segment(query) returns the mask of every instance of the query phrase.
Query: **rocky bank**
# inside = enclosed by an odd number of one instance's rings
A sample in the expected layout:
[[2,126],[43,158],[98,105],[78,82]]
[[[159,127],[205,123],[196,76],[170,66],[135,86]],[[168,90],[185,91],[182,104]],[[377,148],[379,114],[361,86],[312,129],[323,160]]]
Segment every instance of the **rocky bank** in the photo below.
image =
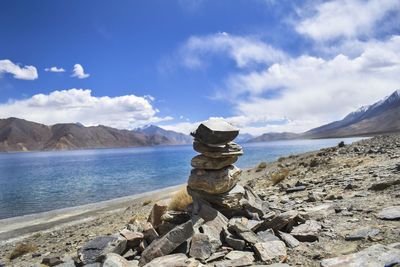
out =
[[[167,211],[166,199],[157,204],[144,206],[141,202],[134,203],[125,209],[100,215],[89,221],[49,231],[36,233],[22,240],[5,242],[0,247],[0,266],[82,266],[246,266],[251,265],[280,266],[393,266],[400,261],[400,133],[375,137],[348,145],[341,144],[337,146],[303,154],[289,156],[270,163],[262,163],[258,166],[241,172],[238,184],[246,190],[246,201],[242,202],[242,212],[234,214],[220,210],[214,205],[202,200],[187,207],[186,211]],[[32,250],[10,261],[7,257],[22,244],[30,245]]]

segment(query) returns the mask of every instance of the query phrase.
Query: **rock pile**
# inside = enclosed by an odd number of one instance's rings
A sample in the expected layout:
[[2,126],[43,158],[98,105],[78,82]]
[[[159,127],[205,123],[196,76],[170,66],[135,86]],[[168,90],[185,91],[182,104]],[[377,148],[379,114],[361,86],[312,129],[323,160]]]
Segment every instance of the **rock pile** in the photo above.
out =
[[244,188],[237,184],[242,171],[233,164],[243,154],[242,147],[232,141],[239,134],[239,129],[224,120],[218,119],[213,119],[201,123],[197,129],[191,133],[194,138],[193,149],[201,154],[194,157],[191,161],[192,170],[188,182],[188,192],[194,199],[199,198],[214,204],[217,208],[225,211],[240,208],[240,199],[244,196],[245,192]]

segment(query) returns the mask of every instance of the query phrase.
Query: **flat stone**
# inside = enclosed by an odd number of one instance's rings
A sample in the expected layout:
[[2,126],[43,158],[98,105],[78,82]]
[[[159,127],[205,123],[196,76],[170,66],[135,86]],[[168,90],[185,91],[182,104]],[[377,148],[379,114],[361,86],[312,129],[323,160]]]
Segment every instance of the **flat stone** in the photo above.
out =
[[125,250],[127,246],[127,241],[124,237],[120,236],[100,236],[90,241],[78,250],[78,255],[83,264],[88,264],[97,262],[101,262],[108,253],[122,254]]
[[225,250],[218,251],[212,254],[206,261],[207,262],[215,261],[215,260],[219,259],[224,258],[226,254],[228,254],[229,251],[225,249]]
[[306,188],[306,186],[297,186],[295,187],[291,187],[286,189],[286,192],[289,193],[301,191],[304,191]]
[[259,231],[257,234],[258,238],[263,242],[274,241],[280,241],[280,239],[276,236],[274,234],[272,230],[270,228],[269,230],[263,231]]
[[282,213],[275,217],[269,222],[266,223],[266,224],[268,228],[272,228],[275,231],[283,229],[287,224],[291,222],[298,216],[298,212],[294,210],[290,210],[292,211],[287,211]]
[[229,157],[227,157],[213,158],[202,155],[198,155],[191,159],[191,166],[198,169],[218,170],[230,165],[236,162],[238,158],[237,156]]
[[287,256],[286,246],[285,246],[284,242],[280,241],[267,241],[269,242],[256,243],[253,247],[254,250],[256,254],[260,257],[263,262],[268,263],[273,263],[281,261],[285,256]]
[[203,191],[193,189],[188,186],[188,193],[192,196],[198,197],[223,209],[232,210],[237,210],[241,209],[240,200],[244,197],[245,193],[244,188],[240,185],[236,184],[232,189],[224,193],[220,194],[210,194]]
[[143,233],[139,232],[134,232],[127,229],[124,229],[120,231],[120,234],[127,239],[127,246],[130,248],[136,248],[140,243],[143,239],[144,237]]
[[346,255],[334,258],[321,260],[321,267],[335,267],[340,266],[363,267],[388,266],[393,266],[396,264],[400,263],[400,250],[379,244],[377,244],[354,254]]
[[189,221],[176,227],[162,237],[158,239],[153,242],[142,252],[141,257],[139,262],[139,266],[142,266],[151,261],[155,258],[160,257],[167,255],[188,239],[194,234],[193,226],[192,221]]
[[284,243],[290,248],[294,248],[300,245],[300,242],[290,234],[284,232],[278,231],[278,233]]
[[190,134],[197,139],[198,139],[204,143],[211,144],[222,144],[231,141],[236,138],[239,133],[239,129],[226,121],[222,119],[212,119],[205,121],[200,124],[197,129]]
[[72,259],[68,260],[63,262],[63,263],[57,265],[55,266],[62,267],[76,267],[75,263],[76,262]]
[[150,222],[146,222],[144,225],[143,230],[144,237],[146,241],[150,244],[151,243],[159,237],[159,236],[157,232],[154,228],[152,224]]
[[391,206],[384,208],[378,215],[379,218],[385,220],[399,220],[400,218],[400,206]]
[[193,146],[194,150],[208,157],[213,158],[233,157],[237,157],[243,155],[243,151],[241,146],[233,142],[230,142],[226,144],[219,146],[213,146],[207,145],[195,139],[193,143]]
[[321,220],[327,218],[331,215],[336,213],[333,205],[331,204],[323,204],[316,206],[305,210],[308,217],[309,217],[316,220]]
[[254,262],[254,253],[249,251],[242,251],[235,250],[231,251],[224,257],[230,260],[232,260],[240,258],[244,256],[249,256]]
[[262,242],[261,241],[254,232],[249,229],[239,221],[235,221],[234,224],[229,224],[228,227],[229,230],[236,233],[237,235],[248,243],[250,244],[254,244],[260,242]]
[[137,262],[131,262],[127,260],[123,257],[117,254],[113,253],[108,253],[110,254],[107,254],[103,263],[102,267],[136,267],[138,266]]
[[211,246],[211,252],[214,253],[218,248],[222,246],[220,232],[216,229],[210,223],[208,224],[204,224],[200,227],[203,233],[209,237],[209,241]]
[[217,267],[232,267],[247,266],[252,265],[254,261],[254,257],[247,255],[246,255],[239,258],[230,260],[226,260],[218,262],[216,262],[214,266]]
[[150,222],[156,230],[161,223],[162,222],[161,217],[167,210],[168,209],[168,205],[163,203],[157,202],[153,205],[153,207],[148,218],[148,222]]
[[179,254],[174,254],[158,257],[154,259],[145,265],[143,266],[148,267],[161,267],[159,266],[166,267],[180,267],[187,266],[186,262],[188,259],[186,255],[182,253],[177,253]]
[[351,232],[353,233],[348,234],[345,236],[345,240],[348,241],[362,240],[367,238],[370,237],[376,236],[380,231],[379,229],[375,229],[370,227],[364,227],[364,228]]
[[210,242],[209,237],[205,234],[197,233],[199,234],[194,234],[192,238],[191,243],[189,254],[192,257],[197,259],[204,260],[203,261],[210,257],[213,251],[212,250],[212,246]]
[[182,211],[175,211],[169,210],[171,211],[168,211],[161,216],[161,220],[164,222],[167,222],[175,224],[181,224],[189,220],[190,219],[190,215],[186,212]]
[[42,259],[42,264],[44,264],[48,266],[55,266],[61,264],[62,262],[60,258],[61,257],[46,257]]
[[246,242],[244,240],[237,238],[231,234],[229,233],[228,235],[228,232],[225,236],[225,242],[232,248],[236,250],[243,250],[246,244]]
[[239,179],[240,175],[242,171],[234,165],[230,165],[220,170],[208,170],[192,169],[188,182],[188,185],[191,189],[200,190],[210,194],[222,194],[227,192],[235,186]]
[[298,226],[294,227],[290,234],[293,236],[298,240],[302,242],[312,242],[318,240],[319,233],[321,229],[321,224],[316,221],[312,220],[309,220],[305,222],[305,223]]
[[254,220],[250,219],[249,221],[248,219],[248,222],[246,226],[251,230],[253,231],[253,232],[258,230],[258,228],[259,228],[263,225],[264,221],[258,220]]

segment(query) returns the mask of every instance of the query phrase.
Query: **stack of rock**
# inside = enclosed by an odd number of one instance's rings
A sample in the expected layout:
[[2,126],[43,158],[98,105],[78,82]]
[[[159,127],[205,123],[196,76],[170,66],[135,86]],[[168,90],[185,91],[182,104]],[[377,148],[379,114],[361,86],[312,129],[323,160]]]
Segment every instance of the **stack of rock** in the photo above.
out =
[[244,188],[237,184],[242,171],[233,164],[243,154],[242,147],[232,141],[239,134],[239,129],[235,127],[231,124],[221,119],[211,119],[200,124],[198,128],[190,134],[195,138],[193,144],[194,150],[202,154],[194,157],[191,162],[193,168],[188,181],[188,192],[194,199],[199,198],[207,201],[220,210],[231,210],[240,209],[240,199],[244,196],[245,192]]

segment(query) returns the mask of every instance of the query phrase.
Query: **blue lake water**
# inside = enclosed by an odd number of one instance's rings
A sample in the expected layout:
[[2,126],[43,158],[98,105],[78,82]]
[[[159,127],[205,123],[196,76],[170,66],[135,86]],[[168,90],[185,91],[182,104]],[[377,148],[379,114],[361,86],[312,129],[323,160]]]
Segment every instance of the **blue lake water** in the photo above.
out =
[[[85,150],[14,153],[0,153],[0,219],[102,201],[145,192],[180,184],[186,183],[191,169],[190,164],[191,158],[196,155],[191,146],[164,146],[162,147],[145,147]],[[262,161],[273,161],[282,156],[301,153],[335,145],[342,140],[349,144],[362,138],[343,138],[336,139],[300,140],[263,142],[243,144],[244,154],[235,165],[243,169],[255,166]]]

